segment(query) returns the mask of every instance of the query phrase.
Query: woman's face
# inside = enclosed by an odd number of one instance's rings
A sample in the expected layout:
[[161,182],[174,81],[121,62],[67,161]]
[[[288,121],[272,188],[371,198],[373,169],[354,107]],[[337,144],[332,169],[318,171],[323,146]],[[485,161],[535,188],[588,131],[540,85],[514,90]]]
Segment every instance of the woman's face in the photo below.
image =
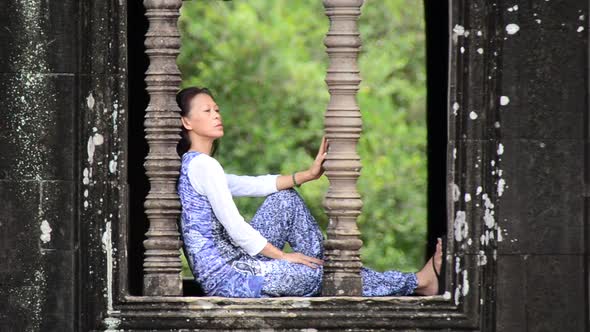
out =
[[202,137],[215,139],[223,136],[223,126],[219,108],[213,99],[208,95],[204,93],[200,93],[192,98],[190,104],[190,109],[188,117],[182,117],[183,124],[186,129],[189,130]]

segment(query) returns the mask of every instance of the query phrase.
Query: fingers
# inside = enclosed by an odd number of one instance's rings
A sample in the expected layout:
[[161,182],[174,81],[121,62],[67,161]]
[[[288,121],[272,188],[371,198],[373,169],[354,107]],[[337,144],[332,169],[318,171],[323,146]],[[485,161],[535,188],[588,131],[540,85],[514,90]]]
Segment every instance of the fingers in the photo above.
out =
[[319,259],[312,257],[303,255],[306,259],[315,264],[319,265],[323,265],[323,261]]
[[326,152],[325,149],[325,145],[324,140],[325,142],[325,135],[322,139],[322,141],[318,150],[318,152],[316,158],[317,159],[318,159]]
[[317,268],[319,265],[323,265],[323,261],[322,261],[318,259],[301,254],[300,254],[303,264],[313,268]]
[[319,264],[315,264],[305,260],[301,260],[303,261],[301,263],[305,265],[315,269],[319,267],[321,265]]
[[325,159],[327,154],[328,146],[327,140],[326,136],[323,136],[321,145],[317,155],[316,159],[321,165]]
[[312,268],[316,269],[318,266],[304,260],[300,261],[302,262],[298,262]]
[[327,153],[328,143],[327,145],[327,140],[326,136],[323,136],[322,139],[319,150],[318,151],[317,157],[323,156]]
[[323,261],[319,259],[301,254],[302,253],[293,253],[293,258],[295,258],[291,261],[295,263],[303,264],[312,268],[318,268],[318,266],[323,265]]

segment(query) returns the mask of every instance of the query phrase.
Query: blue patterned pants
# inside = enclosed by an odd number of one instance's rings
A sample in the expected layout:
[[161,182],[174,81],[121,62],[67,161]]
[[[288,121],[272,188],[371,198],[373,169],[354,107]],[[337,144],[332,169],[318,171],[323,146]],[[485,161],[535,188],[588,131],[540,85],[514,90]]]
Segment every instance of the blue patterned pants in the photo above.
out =
[[[287,241],[295,252],[324,260],[323,236],[318,225],[298,192],[293,189],[279,191],[268,196],[251,221],[251,225],[275,246],[282,249]],[[271,259],[260,254],[255,257],[262,261],[265,277],[261,296],[265,297],[284,296],[315,296],[321,293],[323,270],[321,266],[315,269],[302,264],[294,263],[283,260]],[[415,273],[405,273],[393,270],[380,272],[362,266],[361,273],[363,289],[362,296],[396,296],[412,294],[417,286],[417,278]]]

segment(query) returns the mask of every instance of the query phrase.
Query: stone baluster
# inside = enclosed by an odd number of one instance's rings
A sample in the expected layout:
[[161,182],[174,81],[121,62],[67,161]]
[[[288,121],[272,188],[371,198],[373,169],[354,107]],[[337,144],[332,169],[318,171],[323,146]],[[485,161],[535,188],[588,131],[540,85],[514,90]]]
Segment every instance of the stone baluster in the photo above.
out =
[[362,202],[356,187],[361,168],[360,158],[356,151],[362,125],[361,114],[356,98],[361,80],[357,63],[358,54],[361,46],[361,41],[357,23],[364,0],[322,0],[330,21],[330,28],[324,41],[329,59],[326,81],[330,94],[330,99],[325,116],[325,132],[329,142],[329,152],[324,165],[330,185],[324,201],[324,208],[329,218],[328,237],[325,243],[325,257],[323,289],[323,296],[341,295],[346,296],[358,296],[362,295],[360,250],[362,243],[356,221],[362,207]]
[[146,51],[150,61],[145,80],[150,98],[146,111],[144,126],[149,149],[144,166],[151,186],[144,205],[146,214],[149,220],[149,227],[144,244],[145,250],[143,296],[178,296],[182,294],[181,263],[179,249],[181,245],[177,224],[177,220],[181,211],[181,206],[175,185],[180,170],[180,161],[175,149],[180,137],[180,126],[179,109],[174,98],[181,82],[180,72],[175,61],[180,49],[180,37],[177,25],[182,0],[144,0],[149,26],[145,41]]

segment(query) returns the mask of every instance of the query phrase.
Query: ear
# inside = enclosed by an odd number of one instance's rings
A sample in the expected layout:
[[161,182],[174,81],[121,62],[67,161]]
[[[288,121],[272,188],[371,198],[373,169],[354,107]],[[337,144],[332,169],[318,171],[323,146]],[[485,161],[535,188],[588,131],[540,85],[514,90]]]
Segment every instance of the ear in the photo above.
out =
[[192,130],[192,126],[191,125],[186,118],[187,117],[181,116],[181,119],[183,127],[188,130]]

